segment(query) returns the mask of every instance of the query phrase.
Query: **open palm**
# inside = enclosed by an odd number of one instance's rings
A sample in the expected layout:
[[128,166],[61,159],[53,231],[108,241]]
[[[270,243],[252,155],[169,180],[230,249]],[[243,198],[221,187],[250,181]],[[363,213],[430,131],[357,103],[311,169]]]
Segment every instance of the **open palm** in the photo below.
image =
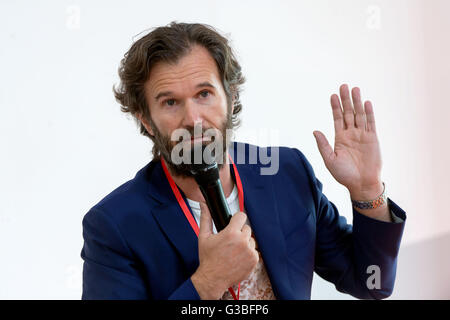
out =
[[363,106],[360,93],[360,89],[356,87],[352,89],[352,95],[351,99],[348,87],[346,84],[340,86],[340,99],[335,93],[331,97],[331,101],[335,130],[335,144],[333,150],[324,134],[319,131],[314,131],[314,135],[321,155],[327,168],[335,179],[350,190],[357,190],[368,189],[380,183],[380,179],[382,164],[380,148],[376,132],[375,120],[373,111],[373,107],[370,101],[366,101]]

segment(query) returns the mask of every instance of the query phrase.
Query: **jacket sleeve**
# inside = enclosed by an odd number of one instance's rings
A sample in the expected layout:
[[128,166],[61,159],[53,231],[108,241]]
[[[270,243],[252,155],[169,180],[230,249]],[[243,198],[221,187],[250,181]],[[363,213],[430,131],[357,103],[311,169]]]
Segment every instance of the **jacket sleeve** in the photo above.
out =
[[[82,300],[137,300],[152,299],[148,285],[145,280],[145,277],[139,269],[137,262],[115,223],[101,210],[94,207],[87,213],[83,219],[83,230],[84,244],[81,252],[81,256],[84,261],[83,266],[83,283]],[[186,279],[171,295],[168,299],[199,299],[198,294],[190,279]]]
[[130,251],[116,226],[104,212],[94,207],[87,213],[83,219],[83,230],[84,244],[81,252],[81,256],[84,261],[83,266],[83,285],[82,300],[100,299],[102,300],[119,299],[128,299],[133,300],[148,299],[147,289],[145,283],[134,262]]
[[397,258],[406,218],[405,212],[388,197],[388,204],[391,212],[404,221],[396,223],[389,223],[373,219],[359,213],[352,206],[353,220],[353,226],[347,223],[345,217],[340,216],[337,208],[322,192],[322,183],[317,179],[309,162],[299,150],[293,149],[300,159],[307,173],[316,211],[316,239],[315,262],[315,272],[324,279],[333,283],[338,291],[349,294],[359,299],[383,299],[391,295],[394,287],[396,271]]

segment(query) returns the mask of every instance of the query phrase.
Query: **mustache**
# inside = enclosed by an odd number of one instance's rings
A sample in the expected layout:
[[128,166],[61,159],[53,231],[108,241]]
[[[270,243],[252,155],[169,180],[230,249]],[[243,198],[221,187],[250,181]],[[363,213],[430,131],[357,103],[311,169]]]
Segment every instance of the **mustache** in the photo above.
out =
[[206,128],[200,127],[202,128],[196,128],[189,126],[191,127],[178,128],[174,130],[170,136],[170,141],[175,142],[180,142],[184,140],[189,140],[188,137],[191,140],[195,138],[210,138],[206,140],[213,142],[215,140],[217,133],[221,133],[219,129],[212,127]]

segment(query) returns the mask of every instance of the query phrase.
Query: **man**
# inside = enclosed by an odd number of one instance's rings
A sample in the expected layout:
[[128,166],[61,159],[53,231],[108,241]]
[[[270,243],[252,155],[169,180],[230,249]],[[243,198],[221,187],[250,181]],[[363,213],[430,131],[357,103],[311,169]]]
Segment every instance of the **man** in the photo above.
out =
[[[311,166],[300,150],[283,147],[262,148],[230,141],[226,131],[239,124],[238,115],[242,108],[239,98],[240,86],[245,82],[239,66],[226,39],[209,26],[198,24],[171,23],[168,27],[157,28],[133,44],[122,61],[119,71],[121,85],[113,90],[124,112],[132,113],[140,126],[141,132],[153,141],[153,160],[138,172],[136,177],[116,189],[92,208],[83,219],[84,244],[81,255],[84,260],[83,277],[83,299],[233,299],[310,299],[313,271],[334,284],[338,290],[363,299],[381,299],[390,296],[394,285],[397,256],[406,217],[405,212],[385,195],[381,174],[381,158],[372,105],[369,101],[362,105],[359,88],[354,88],[350,94],[347,85],[340,86],[340,96],[332,95],[331,102],[336,132],[334,151],[322,133],[314,131],[320,152],[327,167],[336,180],[348,189],[353,203],[353,226],[348,224],[322,192],[322,184],[315,176]],[[209,209],[192,175],[190,162],[177,163],[175,148],[182,146],[183,153],[212,145],[211,132],[223,138],[222,151],[214,153],[220,169],[220,180],[233,216],[227,227],[218,233],[213,225]],[[252,164],[236,160],[249,158],[253,150],[258,155],[264,154],[277,155],[278,169],[275,174],[261,174],[262,165],[260,157]],[[181,142],[173,134],[181,128],[194,136]]]

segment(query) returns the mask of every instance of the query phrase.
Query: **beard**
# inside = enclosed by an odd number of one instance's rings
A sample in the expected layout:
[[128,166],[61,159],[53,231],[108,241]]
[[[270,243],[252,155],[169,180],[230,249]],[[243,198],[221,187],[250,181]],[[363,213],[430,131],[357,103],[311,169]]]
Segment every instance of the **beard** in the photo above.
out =
[[[153,141],[162,158],[163,158],[171,172],[174,176],[187,177],[194,177],[191,171],[198,162],[196,161],[195,154],[201,154],[202,156],[201,162],[205,164],[205,159],[207,163],[216,162],[219,170],[223,167],[226,162],[227,153],[229,141],[228,140],[227,131],[233,128],[231,113],[227,111],[227,114],[221,125],[218,129],[213,128],[201,128],[202,132],[201,137],[206,138],[210,138],[211,141],[201,141],[201,143],[190,141],[173,141],[169,135],[162,134],[156,127],[152,120],[150,120],[150,124],[154,133],[154,137]],[[183,159],[188,159],[188,161],[182,161],[182,163],[175,163],[172,160],[172,152],[178,143],[188,143],[190,147],[181,149],[181,152]],[[189,137],[197,137],[194,133],[198,133],[193,126],[182,128],[190,133]],[[212,129],[219,134],[213,137],[209,134],[205,133],[206,131],[210,132],[210,129]],[[213,151],[209,153],[209,157],[206,156],[207,152],[204,151],[208,149]],[[217,141],[217,139],[222,139],[222,141]],[[184,152],[189,152],[186,156]]]

